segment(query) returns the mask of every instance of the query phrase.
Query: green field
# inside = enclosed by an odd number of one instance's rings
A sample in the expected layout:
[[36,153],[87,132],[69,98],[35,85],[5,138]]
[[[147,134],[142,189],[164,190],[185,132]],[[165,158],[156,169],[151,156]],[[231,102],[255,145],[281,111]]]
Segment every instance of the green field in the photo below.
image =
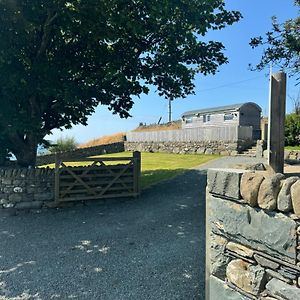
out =
[[142,173],[141,184],[143,188],[156,183],[173,177],[191,168],[205,163],[213,159],[217,159],[218,155],[198,155],[180,154],[158,153],[142,153]]
[[285,149],[290,150],[300,150],[300,146],[286,146]]
[[[157,153],[145,153],[147,152],[141,154],[141,158],[142,162],[141,166],[142,172],[141,184],[143,188],[159,182],[163,180],[169,179],[193,167],[203,164],[221,156],[215,155],[203,155],[181,154]],[[118,153],[99,156],[94,157],[127,157],[133,154],[129,152],[121,152],[123,153]],[[74,163],[67,163],[67,165],[78,166],[88,165],[86,162],[76,162]],[[42,167],[47,167],[54,168],[54,164],[53,164]]]

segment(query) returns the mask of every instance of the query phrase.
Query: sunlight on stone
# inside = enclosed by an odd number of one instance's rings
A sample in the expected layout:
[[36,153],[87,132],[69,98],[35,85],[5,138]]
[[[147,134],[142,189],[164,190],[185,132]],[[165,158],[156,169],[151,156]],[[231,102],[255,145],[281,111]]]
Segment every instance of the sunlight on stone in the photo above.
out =
[[91,241],[87,240],[83,240],[82,239],[81,244],[85,246],[90,246],[91,245]]
[[13,267],[9,269],[5,270],[0,270],[0,274],[10,273],[15,271],[19,268],[25,265],[32,265],[37,263],[34,261],[27,261],[29,262],[19,263],[15,266],[17,267]]
[[61,295],[59,294],[55,294],[51,295],[50,299],[61,299]]
[[15,235],[10,233],[7,231],[3,231],[0,233],[8,236],[11,237],[15,237]]
[[99,267],[95,267],[94,270],[96,273],[99,273],[103,271],[103,269]]
[[189,207],[185,204],[177,204],[177,205],[180,209],[184,209]]
[[192,277],[192,275],[187,273],[184,273],[183,276],[184,277],[188,279],[191,279]]
[[98,249],[98,251],[104,254],[107,254],[110,249],[110,247],[104,246],[102,248]]

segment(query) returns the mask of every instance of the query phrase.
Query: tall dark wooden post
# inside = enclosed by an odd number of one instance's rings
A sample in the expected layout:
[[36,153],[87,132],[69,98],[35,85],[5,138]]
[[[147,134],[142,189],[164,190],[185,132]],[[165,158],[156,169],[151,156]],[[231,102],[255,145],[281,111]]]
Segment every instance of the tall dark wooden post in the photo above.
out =
[[285,123],[286,97],[286,74],[282,72],[272,74],[271,79],[271,86],[270,105],[269,110],[268,133],[268,163],[272,169],[276,173],[283,173],[284,169],[284,145],[285,137],[284,133]]

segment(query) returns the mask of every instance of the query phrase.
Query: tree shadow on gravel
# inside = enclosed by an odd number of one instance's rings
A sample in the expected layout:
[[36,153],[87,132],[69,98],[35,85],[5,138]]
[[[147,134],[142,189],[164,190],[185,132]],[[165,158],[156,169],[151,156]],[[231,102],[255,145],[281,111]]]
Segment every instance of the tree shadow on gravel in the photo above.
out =
[[[205,197],[206,171],[190,170],[183,173],[181,169],[172,171],[173,179],[158,183],[144,190],[138,199],[119,199],[89,202],[84,205],[59,209],[51,209],[37,213],[22,213],[13,217],[0,217],[0,298],[7,299],[79,299],[124,300],[157,299],[164,300],[177,299],[188,300],[195,299],[200,300],[204,299],[205,239]],[[166,170],[156,170],[156,174],[165,174]]]

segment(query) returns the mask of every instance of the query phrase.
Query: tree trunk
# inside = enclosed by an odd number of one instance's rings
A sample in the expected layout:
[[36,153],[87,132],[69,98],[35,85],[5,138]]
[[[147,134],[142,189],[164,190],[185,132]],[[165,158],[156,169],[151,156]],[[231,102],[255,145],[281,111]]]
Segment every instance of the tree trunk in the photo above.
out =
[[38,143],[37,141],[37,137],[32,133],[28,133],[23,139],[21,135],[15,134],[11,136],[10,135],[10,139],[13,145],[14,145],[12,151],[15,156],[17,160],[17,163],[19,167],[35,167],[36,162],[37,150]]

